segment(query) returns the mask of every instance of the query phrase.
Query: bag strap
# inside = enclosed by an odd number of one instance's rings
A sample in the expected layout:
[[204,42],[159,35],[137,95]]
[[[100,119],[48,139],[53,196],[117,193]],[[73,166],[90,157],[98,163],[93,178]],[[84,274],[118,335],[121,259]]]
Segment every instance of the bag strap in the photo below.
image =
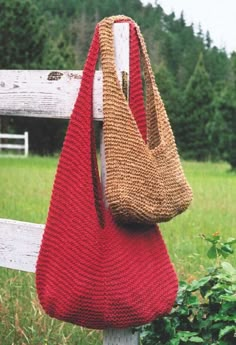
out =
[[[86,124],[90,126],[92,117],[92,107],[93,101],[92,103],[93,93],[93,83],[96,66],[98,60],[99,52],[99,37],[98,24],[95,29],[94,35],[91,43],[87,57],[83,70],[82,78],[79,92],[74,107],[72,114],[72,118],[76,117],[79,112],[80,120],[82,116]],[[86,110],[83,114],[80,110],[82,105]],[[91,115],[88,118],[88,112]]]
[[[127,117],[127,120],[130,121],[130,116],[133,117],[133,115],[129,108],[127,102],[122,94],[122,90],[119,84],[118,78],[116,73],[114,57],[114,48],[112,30],[112,24],[116,21],[128,21],[133,23],[138,36],[144,69],[146,88],[146,107],[147,133],[149,148],[153,149],[158,146],[163,146],[164,142],[163,127],[169,122],[166,113],[163,102],[158,91],[155,81],[155,78],[152,69],[146,46],[144,39],[138,26],[130,17],[122,16],[115,16],[103,19],[99,24],[99,28],[100,46],[103,72],[106,79],[110,86],[110,93],[108,86],[104,97],[104,101],[108,100],[107,104],[109,104],[111,99],[114,101],[113,107],[118,106],[118,107],[122,106]],[[112,93],[119,94],[119,97],[115,99],[111,94]],[[115,120],[117,125],[119,126],[118,122],[113,117],[111,121]],[[137,124],[132,123],[132,125],[137,127]],[[113,78],[113,83],[110,79]],[[104,103],[105,108],[106,110],[106,105]],[[110,113],[109,109],[107,113]],[[106,114],[105,110],[104,117]]]
[[[87,152],[87,159],[90,160],[91,172],[91,178],[93,186],[94,200],[100,225],[102,228],[104,225],[104,210],[105,208],[102,195],[102,190],[99,175],[96,154],[95,136],[93,129],[92,105],[93,101],[93,83],[96,65],[98,60],[100,47],[99,38],[99,24],[95,27],[95,31],[87,57],[84,67],[80,89],[71,118],[71,124],[74,124],[73,128],[79,127],[80,135],[83,133],[83,137],[85,141],[83,144],[84,149],[83,150]],[[133,61],[130,67],[130,90],[129,104],[141,134],[142,134],[143,140],[146,140],[146,124],[145,109],[142,91],[142,86],[140,60],[139,42],[135,28],[132,21],[128,20],[124,20],[130,24],[130,61]],[[69,133],[71,132],[69,128]]]
[[130,69],[129,67],[130,76],[129,87],[130,85],[129,94],[129,105],[132,112],[136,121],[138,127],[144,141],[145,143],[147,139],[146,113],[143,94],[143,90],[141,70],[141,60],[139,44],[139,40],[137,35],[136,28],[132,20],[129,22],[130,32],[130,63]]

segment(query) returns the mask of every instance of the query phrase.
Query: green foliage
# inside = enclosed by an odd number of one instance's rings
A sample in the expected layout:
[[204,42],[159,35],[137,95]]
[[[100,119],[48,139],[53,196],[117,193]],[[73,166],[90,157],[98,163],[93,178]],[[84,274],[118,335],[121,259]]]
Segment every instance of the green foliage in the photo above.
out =
[[205,68],[202,54],[200,54],[199,59],[193,74],[187,85],[184,96],[184,107],[182,116],[180,116],[178,123],[178,134],[181,139],[180,144],[180,149],[186,158],[201,160],[206,160],[210,158],[210,147],[208,137],[207,127],[212,120],[212,112],[213,90],[208,73]]
[[232,78],[235,85],[236,83],[236,52],[233,52],[231,56],[231,60],[232,74],[233,78]]
[[201,235],[201,238],[208,242],[210,246],[207,253],[208,258],[215,260],[214,265],[207,270],[207,274],[200,279],[189,282],[181,281],[175,306],[169,315],[156,320],[151,324],[147,325],[142,328],[141,335],[143,345],[181,345],[186,344],[191,345],[201,343],[205,345],[234,345],[236,336],[236,270],[230,263],[222,260],[234,253],[235,238],[229,238],[224,242],[218,231],[211,236]]
[[47,27],[42,15],[32,0],[0,0],[0,68],[4,69],[7,68],[34,68],[39,66],[43,58],[44,46],[44,42],[47,36]]
[[204,51],[204,59],[206,68],[209,74],[210,79],[213,85],[214,85],[218,82],[223,81],[223,80],[227,82],[228,78],[230,74],[230,60],[227,55],[227,53],[223,50],[221,50],[216,47],[211,47],[213,48],[209,48]]
[[[95,0],[0,0],[0,68],[17,68],[64,69],[82,69],[89,47],[96,22],[104,17],[117,14],[124,14],[132,17],[140,26],[145,38],[158,85],[164,100],[176,138],[177,145],[183,157],[201,160],[211,159],[216,160],[225,159],[235,168],[236,155],[235,150],[236,145],[234,136],[235,130],[235,104],[234,100],[236,80],[236,52],[229,56],[224,50],[213,46],[209,32],[204,33],[200,27],[196,35],[192,24],[187,26],[183,12],[178,19],[173,12],[167,16],[157,1],[154,7],[150,4],[144,6],[140,0],[116,0],[112,2],[108,0],[101,1]],[[29,125],[29,121],[25,122],[25,127],[17,120],[4,120],[2,130],[9,131],[30,130],[31,137],[38,138],[45,136],[44,124],[40,119]],[[31,152],[42,154],[50,154],[58,150],[58,146],[53,143],[49,137],[55,136],[51,127],[44,142],[46,146],[41,150],[42,142],[34,140],[36,147],[31,147]],[[65,132],[64,123],[60,123],[57,134],[62,142]],[[217,90],[219,85],[222,85],[221,92]]]
[[173,130],[177,133],[178,131],[178,123],[177,118],[178,118],[177,114],[181,112],[182,104],[183,99],[181,94],[177,87],[176,88],[175,80],[172,75],[163,63],[159,65],[155,75],[156,82],[159,87],[159,90],[163,99]]
[[232,81],[227,87],[223,89],[215,103],[216,110],[215,114],[220,118],[219,124],[221,125],[222,130],[220,130],[218,125],[218,136],[220,132],[219,142],[219,146],[223,153],[223,156],[226,161],[230,163],[232,169],[236,169],[236,100],[235,96],[236,92],[236,85]]
[[66,42],[66,39],[61,32],[55,40],[51,39],[48,39],[45,44],[45,51],[43,59],[42,64],[45,69],[55,69],[55,65],[57,69],[71,69],[71,70],[75,69],[76,61],[76,57],[75,52],[72,46]]

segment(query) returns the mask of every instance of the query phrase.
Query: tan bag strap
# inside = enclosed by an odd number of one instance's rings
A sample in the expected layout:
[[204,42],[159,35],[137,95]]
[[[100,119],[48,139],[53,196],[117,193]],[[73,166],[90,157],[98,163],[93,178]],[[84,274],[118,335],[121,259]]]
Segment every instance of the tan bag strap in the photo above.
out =
[[[147,139],[150,150],[162,145],[164,145],[163,126],[165,127],[165,122],[169,122],[166,113],[164,105],[157,88],[146,46],[143,36],[137,24],[129,17],[121,15],[119,16],[115,16],[103,19],[99,24],[99,31],[101,55],[104,78],[108,78],[111,82],[111,79],[115,80],[116,86],[120,85],[116,71],[115,64],[115,56],[112,28],[113,22],[131,22],[135,25],[140,44],[141,55],[144,68],[144,72],[146,87],[146,105],[147,127]],[[128,104],[123,95],[121,86],[116,88],[116,94],[119,93],[119,95],[128,106]],[[107,102],[110,97],[104,94],[104,102]],[[131,115],[133,114],[129,111]]]

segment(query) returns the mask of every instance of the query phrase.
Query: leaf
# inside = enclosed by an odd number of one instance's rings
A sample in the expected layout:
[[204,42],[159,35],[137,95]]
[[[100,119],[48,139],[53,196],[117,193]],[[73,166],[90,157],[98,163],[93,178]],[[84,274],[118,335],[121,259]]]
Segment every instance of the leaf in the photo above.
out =
[[227,316],[219,314],[218,313],[216,317],[214,317],[214,321],[216,322],[219,321],[231,322],[231,321],[235,322],[236,320],[235,316]]
[[217,249],[215,245],[214,245],[208,250],[207,254],[208,258],[212,259],[216,259],[217,257]]
[[183,331],[179,331],[177,334],[177,335],[181,341],[186,342],[188,342],[189,338],[195,336],[199,335],[198,334],[197,332]]
[[207,299],[211,296],[212,296],[214,292],[213,292],[212,288],[211,290],[207,290],[209,291],[203,296],[206,300]]
[[224,244],[223,246],[222,244],[221,250],[229,254],[233,254],[234,251],[232,247],[228,244]]
[[188,316],[189,314],[189,310],[187,306],[183,306],[178,309],[178,314],[182,316]]
[[222,262],[221,265],[223,269],[227,272],[231,274],[236,274],[236,269],[228,262]]
[[188,297],[187,302],[188,305],[196,305],[194,306],[199,305],[199,301],[197,296],[194,296],[192,295]]
[[221,255],[224,259],[228,257],[229,254],[230,256],[230,253],[225,251],[221,249],[218,249],[218,255]]
[[205,341],[200,337],[196,336],[192,336],[194,337],[189,338],[190,341],[196,343],[202,343]]
[[179,283],[179,287],[181,288],[185,288],[188,284],[186,281],[182,280],[180,280]]
[[209,277],[204,277],[198,280],[199,281],[194,280],[189,286],[186,291],[193,292],[197,290],[205,285],[210,281],[211,277],[207,276]]
[[219,291],[224,290],[224,288],[225,284],[223,284],[220,282],[218,283],[217,283],[213,286],[212,286],[211,290],[212,288],[213,292],[216,290],[221,290]]
[[224,243],[226,244],[230,244],[231,245],[236,243],[236,239],[234,238],[228,238],[226,242]]
[[224,328],[220,330],[219,335],[219,339],[221,339],[227,334],[232,332],[236,332],[236,326],[232,325],[231,326],[227,326]]
[[221,304],[221,309],[220,314],[227,315],[229,315],[234,316],[235,320],[235,324],[236,322],[236,307],[235,303],[233,303],[230,301],[223,301],[225,302]]
[[180,341],[180,339],[174,338],[176,339],[172,339],[169,344],[172,345],[179,345]]
[[220,296],[221,299],[228,302],[236,302],[236,294],[234,295],[224,295]]
[[[225,323],[223,322],[215,322],[217,323],[213,323],[212,327],[211,325],[211,330],[218,330],[222,329],[225,325]],[[212,321],[215,321],[214,317],[210,319],[212,319]]]

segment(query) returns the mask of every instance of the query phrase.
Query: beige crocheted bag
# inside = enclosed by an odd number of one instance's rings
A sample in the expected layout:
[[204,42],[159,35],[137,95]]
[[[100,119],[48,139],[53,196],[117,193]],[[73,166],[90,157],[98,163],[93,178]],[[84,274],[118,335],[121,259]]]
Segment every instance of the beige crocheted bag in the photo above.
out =
[[[167,221],[186,210],[192,199],[192,191],[185,177],[178,154],[173,134],[164,105],[157,88],[143,37],[137,24],[130,18],[123,16],[108,17],[100,22],[99,29],[101,59],[103,75],[103,102],[104,124],[104,134],[106,165],[106,198],[114,217],[117,221],[129,223],[144,223],[149,224]],[[115,68],[112,26],[115,21],[129,21],[135,25],[140,44],[141,55],[143,63],[146,87],[146,110],[147,132],[147,143],[143,140],[128,103],[123,93]]]

